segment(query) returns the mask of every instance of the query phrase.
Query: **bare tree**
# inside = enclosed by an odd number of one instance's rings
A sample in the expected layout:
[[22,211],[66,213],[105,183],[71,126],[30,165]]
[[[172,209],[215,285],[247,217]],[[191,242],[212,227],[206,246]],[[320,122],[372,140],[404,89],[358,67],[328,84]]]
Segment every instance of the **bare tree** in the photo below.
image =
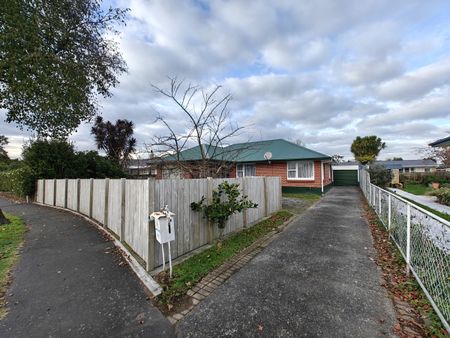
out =
[[[232,121],[229,106],[231,95],[222,93],[219,85],[209,90],[171,78],[169,90],[153,86],[158,93],[170,99],[182,114],[178,120],[180,125],[172,125],[167,118],[159,114],[156,121],[165,126],[167,133],[163,135],[155,136],[150,145],[162,166],[166,168],[170,168],[189,175],[194,178],[217,177],[222,177],[228,173],[234,161],[243,151],[248,149],[247,145],[229,146],[232,139],[240,134],[243,128]],[[195,153],[190,156],[182,151],[197,146]]]

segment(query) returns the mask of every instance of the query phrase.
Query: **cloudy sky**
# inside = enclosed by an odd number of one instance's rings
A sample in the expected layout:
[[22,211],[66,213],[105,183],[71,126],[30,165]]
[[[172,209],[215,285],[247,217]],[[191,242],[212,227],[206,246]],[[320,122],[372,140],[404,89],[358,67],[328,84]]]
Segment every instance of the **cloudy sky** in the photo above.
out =
[[[101,101],[101,113],[107,119],[127,118],[135,122],[138,142],[141,148],[156,134],[162,134],[162,127],[153,121],[158,113],[166,114],[174,124],[183,125],[180,113],[172,109],[166,100],[156,94],[150,84],[167,88],[169,75],[207,87],[219,84],[234,97],[231,106],[234,120],[247,127],[245,137],[254,140],[278,138],[300,140],[308,147],[332,155],[337,153],[351,159],[350,144],[356,136],[379,135],[388,145],[379,158],[401,156],[406,159],[420,158],[419,149],[431,141],[450,135],[450,1],[416,0],[385,0],[246,1],[118,0],[110,2],[116,6],[130,8],[128,22],[120,37],[120,49],[129,69],[113,92],[114,97]],[[0,133],[8,136],[11,142],[8,151],[12,157],[17,157],[28,134],[2,121]],[[71,138],[79,150],[93,149],[89,124],[83,124]]]

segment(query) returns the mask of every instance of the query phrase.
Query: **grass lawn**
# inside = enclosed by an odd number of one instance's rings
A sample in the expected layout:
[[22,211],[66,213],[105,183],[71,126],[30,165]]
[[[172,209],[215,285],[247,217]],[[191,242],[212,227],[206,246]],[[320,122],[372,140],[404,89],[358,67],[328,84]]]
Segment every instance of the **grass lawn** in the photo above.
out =
[[283,193],[282,195],[283,197],[292,198],[296,198],[311,201],[318,201],[321,197],[322,196],[317,194],[311,193]]
[[422,184],[416,183],[405,183],[404,190],[405,191],[415,195],[424,195],[429,192],[433,190],[432,188]]
[[436,210],[412,200],[399,195],[402,198],[430,212],[450,222],[450,215],[445,213],[440,212]]
[[18,217],[5,213],[5,215],[11,222],[10,224],[0,225],[0,318],[5,314],[4,301],[4,294],[5,294],[9,279],[9,273],[17,259],[17,251],[23,241],[23,236],[26,230],[26,227],[22,220]]
[[281,225],[293,216],[290,212],[284,210],[276,213],[267,219],[249,228],[243,230],[228,237],[221,242],[221,245],[214,245],[208,249],[188,259],[173,268],[173,278],[169,281],[164,280],[160,281],[163,290],[162,294],[158,296],[158,300],[161,305],[172,304],[185,295],[189,289],[193,287],[202,278],[236,254],[253,243],[253,242]]

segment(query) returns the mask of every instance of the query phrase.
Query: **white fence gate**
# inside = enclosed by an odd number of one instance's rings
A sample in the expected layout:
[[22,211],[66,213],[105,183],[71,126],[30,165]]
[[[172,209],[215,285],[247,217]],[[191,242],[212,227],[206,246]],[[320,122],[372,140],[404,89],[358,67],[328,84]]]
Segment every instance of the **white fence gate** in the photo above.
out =
[[450,320],[450,222],[447,221],[393,193],[379,187],[370,182],[370,177],[367,171],[363,170],[360,173],[360,186],[365,196],[383,224],[388,230],[391,238],[403,256],[409,269],[413,274],[423,290],[448,332],[450,332],[449,324]]

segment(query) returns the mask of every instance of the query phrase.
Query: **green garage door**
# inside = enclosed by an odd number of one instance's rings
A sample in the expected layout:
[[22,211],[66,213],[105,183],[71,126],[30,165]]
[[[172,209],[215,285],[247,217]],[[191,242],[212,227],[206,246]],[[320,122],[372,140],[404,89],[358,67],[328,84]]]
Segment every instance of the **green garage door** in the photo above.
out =
[[357,170],[333,170],[334,184],[336,186],[358,186],[358,174]]

